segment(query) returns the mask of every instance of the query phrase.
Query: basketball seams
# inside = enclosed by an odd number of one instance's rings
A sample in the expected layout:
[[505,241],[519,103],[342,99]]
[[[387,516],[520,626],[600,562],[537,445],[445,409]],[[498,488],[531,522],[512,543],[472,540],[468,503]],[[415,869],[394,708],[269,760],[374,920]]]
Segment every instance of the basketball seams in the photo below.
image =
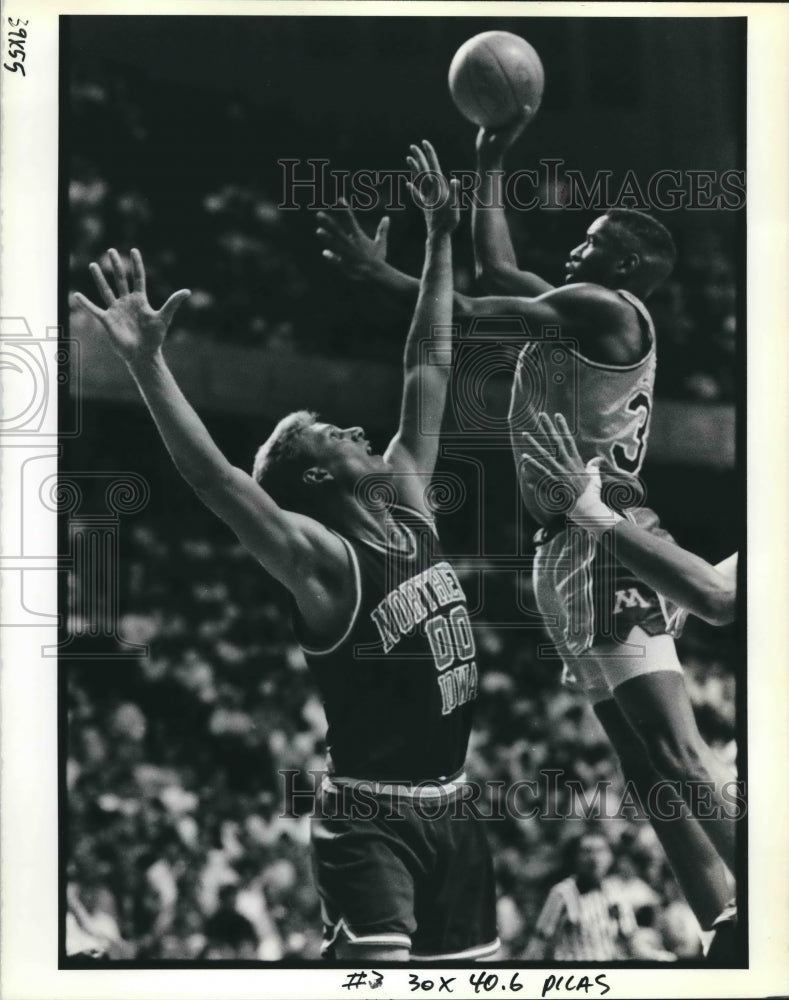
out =
[[[520,108],[518,95],[514,87],[507,71],[494,48],[486,41],[480,46],[492,60],[500,72],[499,73],[511,95],[514,107],[513,114],[507,118],[514,118],[517,114]],[[505,124],[506,120],[501,124]]]
[[[486,66],[484,62],[475,57],[473,65],[475,71],[467,74],[467,78],[470,90],[472,91],[474,101],[478,107],[482,115],[487,118],[491,117],[491,112],[495,113],[496,107],[494,103],[491,108],[491,103],[483,100],[477,85],[486,77]],[[497,68],[501,69],[499,62],[496,60]]]

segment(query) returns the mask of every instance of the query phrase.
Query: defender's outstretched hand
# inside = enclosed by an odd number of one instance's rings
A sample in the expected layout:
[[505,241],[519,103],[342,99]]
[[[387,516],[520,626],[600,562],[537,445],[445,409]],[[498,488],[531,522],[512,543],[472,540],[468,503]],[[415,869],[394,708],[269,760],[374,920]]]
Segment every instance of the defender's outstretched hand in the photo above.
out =
[[110,249],[108,253],[115,286],[114,292],[98,263],[91,263],[90,271],[106,307],[104,310],[80,293],[74,293],[74,301],[104,326],[117,353],[129,364],[146,357],[150,357],[160,350],[176,310],[192,294],[188,289],[182,289],[172,294],[159,310],[154,310],[147,300],[145,271],[141,254],[136,248],[131,250],[132,282],[130,289],[125,264],[116,249]]
[[538,418],[539,438],[533,434],[525,434],[529,449],[521,454],[522,462],[550,480],[552,486],[561,486],[578,500],[584,496],[584,506],[591,504],[603,506],[600,498],[601,484],[598,458],[586,464],[582,460],[563,414],[557,414],[553,422],[546,413],[541,413]]
[[479,162],[483,168],[499,161],[521,134],[533,116],[533,108],[529,105],[525,105],[517,117],[505,125],[493,128],[481,127],[478,132],[476,140],[476,146]]
[[317,218],[320,224],[316,234],[327,246],[322,252],[324,257],[340,267],[348,276],[355,280],[360,280],[366,277],[376,264],[386,260],[388,232],[390,220],[386,215],[380,220],[374,238],[369,238],[362,230],[351,208],[345,200],[341,199],[337,210],[331,215],[322,211],[317,213]]
[[435,150],[429,141],[423,140],[421,149],[418,145],[410,145],[411,155],[406,158],[412,173],[412,179],[408,186],[417,204],[424,213],[429,233],[451,233],[458,225],[460,218],[458,198],[458,180],[448,182],[444,176]]

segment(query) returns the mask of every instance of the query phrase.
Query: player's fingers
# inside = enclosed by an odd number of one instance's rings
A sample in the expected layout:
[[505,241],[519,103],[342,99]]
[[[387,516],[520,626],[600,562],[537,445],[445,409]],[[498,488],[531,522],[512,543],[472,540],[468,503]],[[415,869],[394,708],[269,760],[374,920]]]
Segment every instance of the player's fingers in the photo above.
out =
[[417,144],[413,144],[409,147],[413,158],[418,163],[419,171],[425,173],[429,171],[430,167],[427,159],[422,149]]
[[556,436],[556,441],[561,457],[565,464],[571,468],[582,467],[583,463],[576,451],[573,437],[564,419],[562,414],[555,414],[554,419],[554,424]]
[[538,413],[538,425],[541,436],[549,442],[552,448],[555,448],[558,442],[558,437],[557,432],[549,416],[544,412]]
[[335,217],[323,212],[318,212],[317,217],[324,231],[334,237],[345,241],[348,237],[348,229]]
[[333,231],[329,231],[320,227],[316,232],[317,237],[321,240],[330,248],[344,252],[348,249],[350,238],[343,234]]
[[374,242],[382,248],[385,255],[387,247],[388,235],[390,224],[390,216],[385,216],[380,219],[375,235]]
[[573,439],[564,436],[559,430],[555,423],[548,419],[546,426],[546,434],[550,435],[551,443],[555,451],[556,459],[560,466],[568,472],[572,472],[583,467],[583,462],[575,460],[568,450],[567,445],[568,441]]
[[89,265],[89,270],[100,294],[106,305],[109,307],[116,301],[116,297],[107,281],[101,268],[97,263],[93,262]]
[[342,266],[343,262],[342,257],[338,254],[328,249],[324,249],[322,252],[322,256],[326,259],[339,266]]
[[112,248],[108,254],[113,273],[116,288],[119,295],[125,295],[129,294],[129,288],[124,261],[116,249]]
[[143,260],[140,252],[137,248],[132,248],[131,253],[132,277],[132,286],[135,291],[140,292],[144,295],[147,295],[146,288],[146,278]]
[[575,442],[575,437],[571,432],[563,414],[559,413],[555,418],[556,425],[561,435],[566,450],[570,457],[582,465],[583,463]]
[[104,311],[85,296],[78,292],[75,292],[72,297],[72,302],[97,319],[103,322]]
[[539,473],[543,476],[552,477],[555,473],[535,458],[531,453],[522,453],[521,458],[521,466],[528,466],[530,469]]
[[426,159],[431,169],[438,173],[442,173],[441,167],[435,149],[429,141],[425,139],[422,143],[425,153]]
[[191,296],[191,291],[187,289],[182,289],[173,293],[167,300],[159,311],[159,317],[167,326],[171,322],[174,315],[178,308]]
[[541,431],[548,440],[559,462],[567,464],[568,458],[563,439],[556,426],[547,413],[540,413],[539,418],[539,423]]
[[358,222],[353,211],[345,198],[338,199],[337,217],[346,228],[353,232],[360,229]]
[[540,425],[543,432],[550,441],[551,446],[555,448],[559,456],[565,457],[564,443],[562,439],[561,435],[554,422],[546,413],[540,413]]
[[530,454],[536,457],[544,464],[551,467],[555,471],[562,472],[562,465],[558,462],[552,449],[542,441],[531,435],[524,435],[524,443]]

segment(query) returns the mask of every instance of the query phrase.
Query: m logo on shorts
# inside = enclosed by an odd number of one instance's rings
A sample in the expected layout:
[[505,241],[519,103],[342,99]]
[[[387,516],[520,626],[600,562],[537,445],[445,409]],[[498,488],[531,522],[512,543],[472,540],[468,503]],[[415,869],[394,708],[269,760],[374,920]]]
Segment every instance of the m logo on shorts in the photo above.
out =
[[617,590],[615,593],[615,603],[613,611],[614,615],[621,613],[624,608],[629,608],[638,607],[647,608],[651,605],[646,601],[635,587],[633,587],[623,590]]

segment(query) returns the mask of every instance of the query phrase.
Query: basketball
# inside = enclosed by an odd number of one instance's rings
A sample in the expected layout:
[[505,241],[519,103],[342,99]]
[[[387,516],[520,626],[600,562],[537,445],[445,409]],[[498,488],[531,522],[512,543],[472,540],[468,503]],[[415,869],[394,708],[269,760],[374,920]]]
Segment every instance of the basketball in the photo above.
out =
[[449,67],[449,86],[451,95],[459,111],[474,124],[489,127],[496,127],[506,124],[520,114],[524,105],[530,105],[534,115],[539,107],[544,87],[544,72],[540,58],[534,48],[524,39],[511,33],[502,31],[488,31],[470,38],[456,52]]

